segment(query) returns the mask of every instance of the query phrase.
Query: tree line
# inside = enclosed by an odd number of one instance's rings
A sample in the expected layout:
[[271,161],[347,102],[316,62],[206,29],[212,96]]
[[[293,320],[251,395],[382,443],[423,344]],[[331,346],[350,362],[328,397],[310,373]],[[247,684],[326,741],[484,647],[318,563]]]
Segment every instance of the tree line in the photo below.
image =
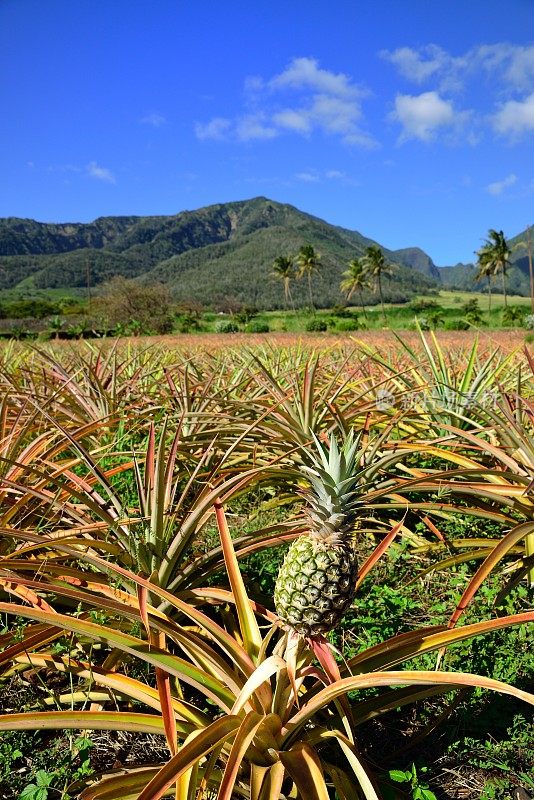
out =
[[[385,320],[385,313],[382,283],[382,278],[393,274],[393,265],[387,262],[383,252],[379,246],[373,245],[367,247],[362,257],[349,262],[348,270],[343,273],[340,289],[348,301],[356,291],[359,295],[363,313],[366,317],[362,291],[371,288],[379,295],[383,316]],[[283,282],[286,305],[295,309],[291,287],[292,281],[307,278],[310,307],[314,309],[311,277],[319,269],[321,257],[312,245],[306,243],[300,249],[296,256],[278,256],[273,263],[272,275]]]
[[[363,296],[363,290],[371,289],[379,295],[384,322],[386,319],[382,283],[382,279],[393,274],[394,265],[387,261],[383,252],[379,246],[371,245],[366,248],[362,257],[351,260],[340,284],[340,290],[349,301],[354,293],[358,294],[363,314],[366,318],[366,311]],[[484,245],[475,253],[477,257],[477,267],[476,280],[488,279],[488,305],[491,313],[492,281],[497,275],[501,276],[505,310],[508,306],[507,287],[507,272],[512,264],[511,257],[514,249],[525,246],[522,242],[510,247],[502,230],[489,229]],[[278,256],[273,263],[272,274],[283,282],[286,306],[295,309],[291,288],[292,281],[307,277],[310,308],[314,309],[311,280],[313,273],[319,269],[321,256],[310,243],[302,246],[296,256]],[[530,230],[530,225],[527,230],[527,248],[530,277],[530,289],[532,309],[534,314],[534,276]]]

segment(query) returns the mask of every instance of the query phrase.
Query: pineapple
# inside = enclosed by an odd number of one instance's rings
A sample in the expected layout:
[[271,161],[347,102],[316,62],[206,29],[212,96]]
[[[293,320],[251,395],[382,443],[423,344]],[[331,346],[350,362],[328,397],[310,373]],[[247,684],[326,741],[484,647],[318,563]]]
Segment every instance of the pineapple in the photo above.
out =
[[277,578],[274,597],[277,614],[286,626],[304,637],[314,637],[333,629],[351,604],[355,593],[358,564],[352,541],[359,503],[358,496],[361,477],[358,461],[360,454],[358,441],[349,433],[340,451],[333,435],[328,450],[315,439],[319,452],[318,456],[312,455],[312,465],[303,467],[312,487],[306,494],[309,531],[294,542],[288,551]]

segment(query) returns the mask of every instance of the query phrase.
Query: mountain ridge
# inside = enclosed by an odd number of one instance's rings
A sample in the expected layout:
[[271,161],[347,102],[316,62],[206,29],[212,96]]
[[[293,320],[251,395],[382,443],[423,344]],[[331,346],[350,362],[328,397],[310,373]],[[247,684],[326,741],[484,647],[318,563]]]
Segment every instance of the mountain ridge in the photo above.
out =
[[[333,305],[343,300],[338,284],[350,260],[360,257],[369,245],[378,243],[358,232],[328,223],[289,204],[279,203],[264,197],[215,204],[194,210],[185,210],[173,215],[142,215],[102,216],[88,223],[50,223],[14,217],[0,219],[0,289],[15,288],[22,290],[95,286],[117,274],[147,282],[158,280],[168,285],[176,299],[208,303],[223,295],[264,307],[277,307],[284,303],[282,286],[272,278],[272,264],[277,255],[295,254],[303,244],[312,244],[322,256],[321,268],[313,278],[313,288],[319,305]],[[380,245],[387,259],[396,265],[394,279],[384,281],[385,297],[391,301],[404,301],[416,293],[439,288],[444,273],[418,246],[393,250]],[[294,284],[294,293],[298,302],[305,302],[303,282]],[[373,302],[374,293],[366,292],[366,301]]]

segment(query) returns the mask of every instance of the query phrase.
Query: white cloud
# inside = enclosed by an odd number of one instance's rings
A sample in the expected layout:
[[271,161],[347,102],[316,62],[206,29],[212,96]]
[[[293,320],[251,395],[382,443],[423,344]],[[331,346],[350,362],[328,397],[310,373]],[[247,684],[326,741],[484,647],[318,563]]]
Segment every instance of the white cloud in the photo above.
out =
[[307,183],[317,183],[321,180],[318,174],[313,172],[300,172],[295,174],[295,178],[300,181]]
[[506,177],[502,180],[491,183],[486,187],[486,191],[490,194],[496,196],[500,195],[508,188],[514,185],[517,181],[517,177],[513,172]]
[[353,97],[358,96],[363,92],[353,84],[350,77],[342,73],[336,73],[320,68],[317,60],[309,57],[293,58],[293,60],[284,71],[270,80],[267,85],[273,90],[289,88],[300,89],[309,89],[315,92],[325,93],[343,97]]
[[306,183],[323,183],[326,181],[336,181],[347,185],[358,186],[359,182],[349,177],[345,172],[335,169],[323,170],[325,171],[314,169],[306,169],[295,174],[294,178],[299,181]]
[[493,45],[482,45],[473,52],[473,58],[478,60],[488,73],[500,73],[503,80],[509,83],[513,90],[525,91],[534,86],[534,46],[521,46],[504,43],[500,43]]
[[325,177],[329,179],[337,179],[342,180],[346,178],[346,174],[344,172],[337,170],[333,169],[331,170],[327,170],[325,174]]
[[403,77],[418,84],[433,80],[440,90],[460,89],[468,80],[480,79],[481,73],[485,73],[491,80],[493,84],[512,92],[533,90],[534,86],[534,45],[524,46],[501,42],[493,44],[484,44],[474,47],[459,55],[455,56],[433,43],[418,48],[402,47],[392,51],[381,51],[380,55],[395,66]]
[[116,180],[114,174],[108,169],[104,167],[98,165],[96,161],[92,161],[87,165],[86,170],[87,173],[90,177],[100,181],[115,184]]
[[420,48],[419,50],[407,47],[403,47],[391,52],[384,50],[380,52],[381,56],[396,66],[401,74],[408,79],[418,83],[423,82],[444,68],[451,57],[441,48],[435,45],[431,44]]
[[237,122],[236,131],[238,138],[243,141],[258,140],[265,140],[274,138],[278,135],[278,131],[266,121],[263,115],[250,115],[242,118]]
[[167,122],[166,117],[158,113],[151,113],[141,118],[140,123],[148,125],[157,128],[162,126]]
[[321,68],[315,58],[302,57],[293,59],[282,72],[267,80],[257,76],[245,80],[245,92],[247,105],[255,113],[236,115],[233,119],[217,117],[206,123],[197,123],[195,129],[198,139],[270,140],[282,134],[293,134],[307,137],[317,132],[340,138],[345,144],[367,147],[376,146],[376,141],[361,127],[362,117],[361,100],[367,94],[362,88],[354,83],[351,77],[343,73],[337,73]]
[[230,131],[232,124],[229,119],[221,117],[216,117],[207,123],[196,123],[195,128],[195,134],[199,140],[222,140],[226,138]]
[[279,127],[303,134],[308,134],[311,129],[311,124],[308,113],[303,110],[297,110],[288,108],[276,113],[273,116],[273,123]]
[[493,123],[496,130],[499,134],[515,139],[520,138],[523,134],[534,131],[534,92],[521,101],[511,100],[503,104],[500,109],[493,117]]
[[417,96],[405,95],[397,95],[395,102],[395,110],[391,116],[402,125],[400,142],[412,139],[417,139],[427,142],[434,139],[438,130],[444,128],[449,128],[454,125],[457,118],[452,103],[441,98],[438,93],[433,91],[423,93]]

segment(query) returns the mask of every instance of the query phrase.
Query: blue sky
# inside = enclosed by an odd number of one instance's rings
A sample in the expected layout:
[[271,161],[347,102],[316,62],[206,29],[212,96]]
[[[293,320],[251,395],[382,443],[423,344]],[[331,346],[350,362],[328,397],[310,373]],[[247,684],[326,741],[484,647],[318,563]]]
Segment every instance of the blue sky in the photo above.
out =
[[32,217],[44,221],[86,221],[108,214],[172,214],[214,203],[262,195],[291,204],[335,224],[354,229],[390,248],[419,245],[440,265],[470,260],[491,226],[512,236],[534,221],[534,2],[530,0],[373,0],[197,1],[143,0],[0,0],[0,95],[2,114],[0,129],[0,216]]

